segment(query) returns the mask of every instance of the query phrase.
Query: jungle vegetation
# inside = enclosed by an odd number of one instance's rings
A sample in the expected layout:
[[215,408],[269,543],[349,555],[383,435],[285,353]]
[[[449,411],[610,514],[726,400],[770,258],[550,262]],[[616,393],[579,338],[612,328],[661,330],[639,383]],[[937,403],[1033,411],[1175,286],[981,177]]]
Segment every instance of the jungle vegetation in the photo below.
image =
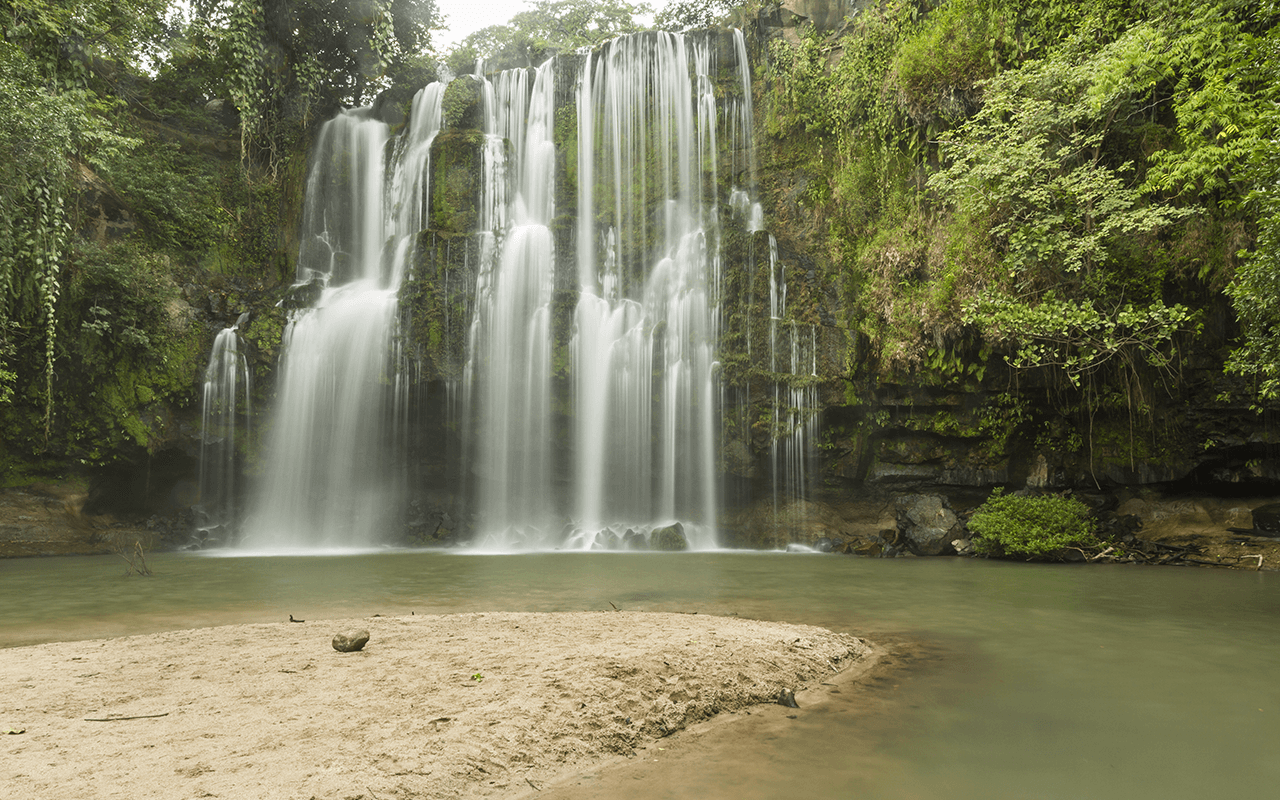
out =
[[[1280,4],[1254,0],[887,0],[858,11],[836,32],[802,26],[767,44],[757,86],[768,145],[763,171],[803,171],[806,187],[797,202],[818,222],[811,242],[840,281],[844,322],[870,341],[869,371],[888,375],[999,355],[1019,369],[1048,368],[1082,407],[1137,402],[1175,374],[1211,309],[1230,308],[1238,334],[1222,359],[1262,404],[1280,395],[1280,96]],[[0,0],[0,355],[0,464],[11,476],[139,457],[178,433],[170,410],[195,405],[209,327],[231,299],[283,284],[292,277],[290,231],[311,127],[343,106],[367,103],[393,83],[426,83],[444,62],[461,69],[479,57],[533,60],[637,29],[652,8],[641,3],[538,0],[506,25],[479,32],[448,54],[431,47],[440,19],[431,0]],[[676,0],[656,14],[664,26],[684,29],[744,16],[744,8],[721,0]],[[127,211],[129,230],[106,237],[86,215],[90,195]],[[266,352],[279,342],[279,326],[264,322],[249,335]]]
[[1280,392],[1277,195],[1280,5],[1242,0],[1107,0],[1012,2],[1005,0],[891,0],[859,11],[837,32],[804,26],[769,45],[764,103],[775,163],[810,176],[792,214],[818,220],[809,243],[836,267],[848,323],[868,341],[870,370],[881,377],[965,372],[965,362],[1000,356],[1018,376],[1037,372],[1063,408],[1090,423],[1098,413],[1120,408],[1132,418],[1152,414],[1155,393],[1176,388],[1187,351],[1198,343],[1207,320],[1230,316],[1227,366],[1256,401],[1273,401]]

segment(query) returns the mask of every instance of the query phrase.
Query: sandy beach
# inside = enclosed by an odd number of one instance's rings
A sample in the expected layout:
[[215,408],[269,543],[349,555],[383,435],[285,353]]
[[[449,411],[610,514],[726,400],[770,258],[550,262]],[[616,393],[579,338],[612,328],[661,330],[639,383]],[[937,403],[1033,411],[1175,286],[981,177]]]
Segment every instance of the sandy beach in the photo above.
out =
[[[690,614],[614,612],[427,615],[226,626],[111,639],[47,644],[0,650],[0,784],[8,795],[60,800],[110,798],[432,798],[536,795],[587,770],[635,759],[646,747],[692,726],[727,723],[754,710],[785,711],[776,701],[783,689],[793,689],[804,706],[822,695],[810,690],[838,676],[844,680],[870,669],[878,651],[862,639],[809,626]],[[341,654],[330,646],[334,633],[365,628],[372,638],[362,651]]]

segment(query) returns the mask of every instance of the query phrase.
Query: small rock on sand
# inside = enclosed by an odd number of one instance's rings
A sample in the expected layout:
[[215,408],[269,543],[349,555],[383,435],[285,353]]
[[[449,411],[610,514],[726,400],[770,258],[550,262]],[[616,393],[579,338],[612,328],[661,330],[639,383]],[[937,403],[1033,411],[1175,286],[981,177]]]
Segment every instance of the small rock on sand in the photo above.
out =
[[337,633],[332,640],[332,645],[334,649],[340,652],[353,652],[361,650],[369,640],[370,636],[368,630],[354,630]]

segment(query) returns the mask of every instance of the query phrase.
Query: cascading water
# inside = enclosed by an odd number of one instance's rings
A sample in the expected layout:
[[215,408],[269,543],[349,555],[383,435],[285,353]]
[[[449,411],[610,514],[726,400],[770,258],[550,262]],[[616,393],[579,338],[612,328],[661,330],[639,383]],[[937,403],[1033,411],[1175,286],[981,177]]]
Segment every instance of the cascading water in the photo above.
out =
[[[715,460],[719,394],[716,355],[719,327],[721,206],[724,180],[750,179],[751,127],[748,74],[741,34],[734,37],[738,99],[717,98],[715,38],[653,33],[617,39],[582,59],[576,78],[576,211],[573,261],[555,252],[555,61],[530,71],[507,71],[485,82],[487,147],[483,239],[495,243],[479,277],[467,375],[482,547],[612,548],[676,523],[690,547],[716,546],[717,486]],[[566,356],[558,356],[553,328],[557,286],[576,296]],[[576,275],[556,274],[556,265],[576,268]],[[720,164],[723,151],[744,163]]]
[[770,297],[769,318],[769,358],[774,387],[770,448],[773,504],[776,525],[787,525],[787,507],[792,501],[808,499],[813,436],[818,406],[817,387],[817,352],[816,329],[813,325],[802,326],[793,318],[787,320],[787,287],[785,267],[779,260],[776,238],[768,234],[769,256],[768,264]]
[[427,162],[430,144],[440,127],[442,86],[432,83],[415,97],[409,131],[392,154],[392,169],[384,170],[390,129],[364,109],[346,112],[325,124],[317,140],[307,184],[298,272],[299,284],[320,288],[313,306],[295,313],[285,332],[279,389],[261,487],[244,530],[243,546],[276,549],[367,546],[379,543],[391,530],[403,490],[394,412],[397,363],[393,346],[397,323],[397,294],[412,247],[425,217]]
[[[742,35],[648,33],[614,40],[595,52],[487,77],[472,76],[483,98],[483,136],[454,105],[441,147],[439,194],[428,184],[430,143],[441,127],[443,86],[433,83],[417,96],[406,132],[397,136],[368,109],[349,111],[326,123],[316,144],[308,184],[297,280],[317,297],[294,315],[285,335],[279,390],[261,488],[246,526],[244,544],[264,548],[373,545],[395,534],[394,515],[405,507],[403,453],[406,400],[426,369],[443,381],[463,437],[463,481],[469,488],[476,544],[493,549],[621,547],[661,532],[665,547],[714,548],[719,497],[717,458],[721,397],[718,350],[722,321],[722,238],[730,225],[757,230],[749,71]],[[470,314],[464,363],[450,344],[449,319]],[[401,300],[419,329],[399,331]],[[418,377],[407,378],[403,362],[415,359]],[[424,263],[423,275],[407,275],[409,263]],[[474,274],[474,293],[457,287]],[[414,299],[398,299],[402,281]]]
[[[554,210],[555,149],[552,140],[554,72],[549,60],[530,77],[528,70],[511,70],[484,81],[485,149],[481,228],[485,243],[476,292],[476,312],[470,336],[465,393],[474,412],[474,456],[483,546],[504,549],[520,546],[544,546],[551,541],[554,510],[551,500],[552,445],[551,424],[551,308],[554,285],[554,248],[550,225]],[[507,202],[507,176],[514,176],[514,190]]]
[[579,187],[578,272],[580,296],[575,313],[574,360],[577,408],[575,499],[581,546],[592,547],[602,531],[619,534],[626,528],[645,530],[678,520],[693,547],[715,546],[716,490],[714,458],[718,417],[715,364],[719,319],[720,228],[717,129],[738,129],[736,114],[721,115],[710,74],[715,70],[710,40],[661,33],[616,40],[584,62],[579,81]]
[[252,418],[250,376],[246,359],[240,351],[238,327],[248,318],[246,313],[240,316],[235,325],[221,330],[215,339],[206,371],[203,389],[199,487],[200,499],[197,526],[204,534],[223,540],[225,530],[237,522],[238,476],[237,431],[243,436],[249,435],[248,420]]

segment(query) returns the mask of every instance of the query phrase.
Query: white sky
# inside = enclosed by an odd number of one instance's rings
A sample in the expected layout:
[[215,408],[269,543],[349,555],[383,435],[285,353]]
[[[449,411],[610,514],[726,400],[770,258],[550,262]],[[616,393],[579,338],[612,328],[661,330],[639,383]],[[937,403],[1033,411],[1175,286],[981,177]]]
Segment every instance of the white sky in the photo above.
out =
[[[448,48],[476,30],[495,24],[504,24],[516,14],[528,10],[526,0],[436,0],[437,9],[446,17],[447,30],[433,34],[433,43],[437,52],[443,54]],[[648,0],[651,6],[659,10],[666,4],[666,0]],[[650,24],[651,19],[642,15],[639,19]]]
[[491,25],[506,23],[512,16],[526,9],[526,0],[437,0],[437,7],[446,17],[447,31],[437,32],[433,37],[433,42],[438,52],[442,53],[472,32]]

